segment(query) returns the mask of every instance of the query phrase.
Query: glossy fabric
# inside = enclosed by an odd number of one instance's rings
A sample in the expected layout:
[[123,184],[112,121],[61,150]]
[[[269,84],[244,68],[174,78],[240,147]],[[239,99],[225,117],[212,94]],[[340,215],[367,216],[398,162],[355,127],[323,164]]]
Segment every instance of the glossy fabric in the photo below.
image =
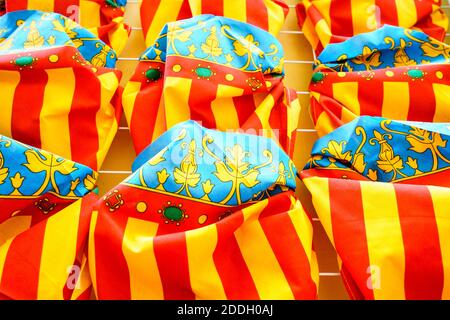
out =
[[92,206],[97,197],[92,193],[97,177],[96,172],[84,166],[42,150],[28,146],[0,135],[0,298],[9,299],[89,299],[91,282],[87,268],[86,246]]
[[310,85],[311,97],[310,112],[320,137],[326,134],[361,115],[380,116],[396,120],[436,122],[450,122],[449,104],[450,98],[448,71],[450,56],[449,46],[430,37],[421,32],[390,26],[386,26],[374,32],[359,35],[339,44],[330,44],[318,58]]
[[300,28],[318,56],[326,46],[333,43],[339,43],[359,34],[373,31],[386,25],[390,25],[413,29],[421,30],[428,35],[440,41],[444,40],[448,25],[448,18],[441,8],[442,0],[301,0],[296,8]]
[[198,121],[207,128],[214,128],[224,131],[234,131],[239,130],[272,138],[279,143],[288,154],[292,156],[300,108],[295,91],[285,87],[283,82],[284,72],[284,63],[283,50],[276,38],[260,29],[238,21],[209,15],[205,15],[186,20],[167,24],[162,31],[158,41],[141,56],[139,65],[124,90],[123,103],[126,117],[129,124],[135,148],[138,153],[167,130],[179,123],[190,119]]
[[6,0],[6,12],[25,10],[39,10],[49,12],[55,12],[65,16],[73,20],[81,25],[110,46],[119,54],[121,53],[126,44],[131,28],[124,24],[124,12],[127,0]]
[[210,14],[234,19],[254,25],[265,30],[274,35],[278,34],[283,25],[289,9],[284,0],[181,0],[143,0],[141,4],[140,11],[143,30],[147,46],[153,45],[157,38],[162,28],[169,22],[187,19],[204,14]]
[[251,135],[224,133],[203,128],[193,121],[188,121],[174,127],[152,144],[137,158],[132,175],[105,195],[97,204],[93,216],[89,246],[89,262],[96,294],[99,299],[314,299],[317,295],[318,272],[315,254],[312,250],[312,228],[311,221],[294,195],[296,170],[286,154],[269,139]]
[[312,152],[312,157],[301,176],[313,198],[313,204],[328,236],[338,253],[343,279],[350,296],[355,299],[450,299],[450,252],[447,245],[450,228],[449,217],[450,194],[449,181],[450,152],[448,143],[450,131],[450,124],[437,124],[402,122],[373,117],[361,117],[317,141]]
[[114,68],[117,58],[115,52],[90,32],[68,19],[58,14],[35,11],[17,11],[0,17],[0,84],[2,116],[0,120],[0,133],[36,147],[41,148],[98,170],[104,159],[117,130],[121,107],[116,107],[115,94],[122,74]]

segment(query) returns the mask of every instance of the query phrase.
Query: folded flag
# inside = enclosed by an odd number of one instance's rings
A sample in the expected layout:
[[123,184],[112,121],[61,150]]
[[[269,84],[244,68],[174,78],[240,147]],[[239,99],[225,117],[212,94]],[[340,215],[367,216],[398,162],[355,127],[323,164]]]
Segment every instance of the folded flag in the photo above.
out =
[[121,109],[115,106],[115,95],[122,73],[114,68],[117,58],[116,53],[94,35],[71,20],[58,14],[35,11],[15,11],[0,17],[0,89],[2,117],[0,119],[0,134],[16,139],[22,142],[57,154],[63,157],[88,166],[95,170],[99,169],[105,157],[117,130]]
[[342,42],[351,37],[359,34],[373,31],[385,25],[392,25],[410,29],[421,30],[428,35],[440,41],[444,40],[448,25],[448,18],[441,8],[442,0],[302,0],[296,8],[300,28],[318,56],[328,44]]
[[6,0],[6,12],[22,10],[36,10],[59,13],[73,20],[88,30],[114,49],[119,55],[125,46],[128,39],[131,28],[124,23],[124,13],[127,0]]
[[177,125],[163,135],[138,156],[133,166],[133,174],[103,197],[97,204],[93,214],[89,240],[89,265],[96,294],[99,299],[316,299],[318,275],[316,257],[312,247],[312,228],[311,221],[294,195],[296,170],[288,156],[271,140],[253,135],[226,133],[205,129],[192,120]]
[[450,190],[449,186],[450,148],[448,142],[450,135],[450,124],[430,124],[393,121],[382,118],[361,117],[319,140],[313,150],[311,159],[301,176],[312,195],[314,207],[329,238],[337,251],[344,283],[351,297],[355,299],[450,299],[450,252],[448,244],[450,229]]
[[0,135],[0,299],[43,299],[47,300],[60,299],[89,299],[91,285],[87,263],[86,245],[91,214],[91,206],[98,198],[92,193],[98,174],[87,167],[42,150],[28,146]]
[[153,45],[165,25],[170,22],[187,19],[204,14],[209,14],[231,18],[254,25],[276,35],[282,27],[289,10],[288,6],[284,0],[179,0],[142,0],[140,10],[143,31],[147,46]]
[[275,37],[256,27],[231,19],[207,15],[202,15],[191,19],[167,24],[162,31],[156,43],[143,54],[135,72],[124,89],[123,102],[126,117],[128,121],[137,154],[167,130],[177,124],[191,119],[198,121],[205,127],[225,131],[241,131],[273,138],[290,156],[293,152],[300,107],[297,96],[294,90],[286,88],[283,82],[284,74],[284,60],[282,46]]
[[418,31],[389,26],[385,26],[377,31],[359,35],[341,43],[329,45],[318,58],[310,86],[311,96],[311,115],[320,136],[326,135],[338,127],[361,115],[380,116],[396,120],[435,122],[450,122],[450,83],[449,72],[450,50],[449,46]]

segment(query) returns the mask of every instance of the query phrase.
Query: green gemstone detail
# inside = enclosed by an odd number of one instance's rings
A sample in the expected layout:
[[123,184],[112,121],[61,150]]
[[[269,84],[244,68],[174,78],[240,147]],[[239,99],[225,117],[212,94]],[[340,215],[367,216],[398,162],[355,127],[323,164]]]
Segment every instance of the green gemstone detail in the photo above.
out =
[[322,81],[325,77],[325,74],[322,72],[317,72],[312,75],[312,81],[315,83]]
[[203,78],[208,78],[212,76],[212,71],[208,68],[200,67],[195,70],[195,71],[198,77]]
[[33,62],[34,61],[33,57],[27,56],[25,57],[20,57],[15,60],[14,64],[21,67],[30,66]]
[[424,76],[424,72],[421,70],[408,70],[407,72],[408,76],[412,77],[410,78],[418,79],[422,78]]
[[170,206],[170,207],[165,208],[163,213],[166,218],[173,221],[180,221],[183,217],[183,211],[179,208],[174,206]]
[[150,80],[155,81],[161,78],[161,72],[159,70],[155,69],[148,69],[145,74],[146,78]]

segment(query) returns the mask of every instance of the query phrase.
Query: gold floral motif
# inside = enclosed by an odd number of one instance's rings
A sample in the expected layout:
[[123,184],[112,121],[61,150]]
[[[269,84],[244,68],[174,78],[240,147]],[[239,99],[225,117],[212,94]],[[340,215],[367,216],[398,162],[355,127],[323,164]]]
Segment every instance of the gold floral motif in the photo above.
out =
[[179,193],[185,190],[187,195],[191,197],[192,196],[190,192],[189,188],[195,188],[198,184],[200,180],[201,174],[197,173],[198,167],[195,156],[196,150],[196,144],[194,139],[190,141],[188,149],[188,153],[181,162],[180,167],[175,168],[173,173],[174,177],[176,183],[182,185],[180,189],[175,193]]
[[192,32],[184,29],[181,27],[179,22],[176,22],[168,24],[167,41],[167,46],[172,48],[175,54],[180,55],[177,49],[176,48],[175,41],[186,42],[191,38]]
[[162,170],[157,172],[157,176],[159,184],[156,188],[156,189],[164,191],[165,190],[163,184],[164,186],[164,184],[170,176],[167,172],[167,170],[165,169]]
[[445,61],[450,61],[450,46],[444,43],[442,43],[433,38],[429,38],[425,41],[421,40],[412,35],[412,30],[405,30],[405,35],[412,40],[416,42],[421,43],[421,48],[425,56],[429,57],[434,58],[441,56],[447,60]]
[[0,151],[0,184],[3,184],[5,179],[7,178],[8,174],[8,168],[3,168],[4,164],[4,158],[2,153]]
[[324,154],[328,152],[329,154],[333,156],[333,163],[336,159],[339,160],[349,163],[352,159],[351,152],[349,151],[343,153],[343,150],[347,142],[343,141],[339,142],[333,140],[329,142],[327,147],[322,149],[320,152]]
[[221,159],[209,149],[208,144],[212,144],[214,140],[208,136],[203,137],[203,147],[206,152],[216,160],[215,164],[216,170],[214,174],[221,182],[231,182],[232,186],[228,194],[220,203],[225,204],[236,194],[237,205],[242,203],[241,196],[241,184],[248,188],[252,188],[261,182],[257,178],[260,173],[259,169],[272,163],[273,158],[271,153],[267,149],[262,154],[268,159],[266,163],[252,167],[248,161],[244,159],[249,156],[249,153],[244,151],[241,145],[235,144],[232,148],[228,147],[226,150],[228,154],[226,155],[224,160]]
[[52,154],[42,150],[38,151],[33,149],[30,149],[24,152],[28,163],[22,164],[26,167],[32,172],[37,173],[41,172],[45,172],[45,178],[42,184],[38,190],[33,195],[38,195],[42,193],[47,187],[50,181],[52,187],[56,193],[59,193],[59,188],[56,181],[55,177],[56,173],[60,173],[64,175],[68,175],[77,170],[73,162],[62,159],[59,159]]
[[371,50],[368,46],[364,46],[362,54],[351,60],[356,64],[365,66],[367,71],[371,71],[373,67],[379,67],[382,63],[380,60],[381,52],[376,49]]
[[223,52],[223,50],[220,46],[220,42],[217,36],[217,31],[215,26],[211,27],[209,36],[206,38],[205,43],[202,43],[201,46],[202,51],[206,54],[208,54],[207,58],[211,58],[216,61],[216,57],[221,56]]
[[13,196],[18,196],[22,195],[19,189],[22,185],[25,178],[21,176],[19,172],[17,172],[14,176],[10,178],[14,191],[10,194]]
[[42,47],[45,41],[45,38],[41,35],[36,26],[36,22],[32,21],[29,28],[30,29],[27,35],[26,41],[24,42],[23,47],[26,49],[31,49],[38,48]]

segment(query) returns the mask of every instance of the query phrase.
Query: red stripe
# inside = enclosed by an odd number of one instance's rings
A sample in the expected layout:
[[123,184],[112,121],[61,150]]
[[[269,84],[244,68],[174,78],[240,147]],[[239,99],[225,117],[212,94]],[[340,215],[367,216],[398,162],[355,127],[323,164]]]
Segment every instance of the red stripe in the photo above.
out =
[[26,0],[15,0],[11,1],[9,0],[4,2],[6,2],[6,11],[8,12],[20,10],[26,10],[28,7],[28,1]]
[[380,12],[380,19],[381,25],[389,24],[391,25],[398,26],[398,16],[397,5],[396,7],[394,0],[390,3],[386,3],[386,0],[376,0],[375,3]]
[[[374,299],[374,295],[372,290],[368,288],[367,281],[370,275],[367,271],[370,264],[368,252],[365,224],[360,182],[341,179],[329,179],[329,194],[333,237],[336,249],[342,260],[342,262],[348,272],[353,278],[354,283],[358,285],[360,291],[366,299]],[[348,209],[351,202],[351,210]]]
[[161,0],[143,0],[140,8],[140,12],[142,27],[145,33],[146,35],[159,7]]
[[436,101],[434,91],[431,83],[426,82],[419,79],[417,80],[410,80],[409,87],[409,97],[410,105],[408,113],[408,119],[406,120],[412,121],[433,122],[433,118],[435,113],[436,107]]
[[24,300],[32,300],[37,299],[38,286],[39,278],[40,262],[46,225],[45,220],[24,232],[18,235],[12,242],[9,248],[4,266],[2,279],[0,285],[0,291],[7,296],[13,299]]
[[275,131],[276,135],[281,147],[288,153],[290,146],[290,133],[287,132],[288,115],[289,107],[285,105],[284,101],[285,95],[285,89],[283,84],[280,83],[274,87],[270,94],[273,96],[275,103],[270,113],[269,120],[270,127]]
[[265,30],[268,30],[269,24],[268,10],[263,0],[246,0],[246,7],[247,23],[257,26]]
[[40,130],[40,114],[42,107],[45,89],[45,87],[48,81],[48,76],[45,70],[27,70],[29,69],[20,71],[21,79],[15,91],[11,123],[12,138],[20,141],[23,143],[39,148],[41,147]]
[[200,121],[201,125],[207,128],[217,128],[216,121],[211,106],[211,102],[216,99],[217,93],[217,85],[214,81],[202,80],[197,80],[193,79],[190,90],[189,102],[189,107],[192,120]]
[[340,0],[338,1],[331,1],[330,8],[331,30],[333,35],[340,35],[344,36],[349,37],[353,36],[353,24],[352,22],[354,17],[352,17],[351,4],[351,0]]
[[[311,272],[310,263],[306,254],[305,250],[310,250],[313,248],[304,248],[289,215],[290,210],[292,210],[291,201],[289,195],[283,193],[270,199],[267,206],[260,215],[259,221],[266,236],[294,295],[295,299],[315,299],[317,295],[317,288],[311,277]],[[282,234],[279,230],[283,230]]]
[[220,221],[216,224],[218,237],[216,248],[213,257],[220,279],[221,278],[223,286],[227,299],[234,300],[256,300],[260,299],[252,277],[243,257],[236,239],[234,233],[243,223],[243,218],[242,211],[238,211]]
[[255,114],[256,106],[253,95],[245,95],[241,96],[233,97],[233,102],[235,106],[239,121],[240,127],[245,128],[243,127],[252,128],[258,130],[262,129],[261,123],[259,119]]
[[84,68],[74,68],[75,84],[75,96],[72,102],[71,109],[68,116],[71,141],[71,150],[72,160],[88,166],[98,171],[97,159],[96,155],[99,149],[99,141],[96,120],[96,113],[100,110],[101,96],[101,85],[98,79],[88,70]]
[[228,1],[226,0],[201,0],[202,5],[201,10],[202,14],[213,14],[217,16],[223,16],[224,14],[224,1]]
[[191,9],[190,8],[189,2],[188,0],[184,0],[180,9],[180,11],[177,17],[177,21],[187,19],[192,17]]
[[403,239],[405,254],[405,291],[406,299],[423,299],[440,300],[442,296],[444,276],[443,263],[441,254],[439,237],[433,203],[429,190],[426,186],[414,186],[410,185],[394,184]]
[[377,116],[382,116],[383,96],[384,85],[383,81],[368,81],[364,79],[358,82],[358,99],[360,106],[360,115]]
[[73,9],[78,7],[79,9],[79,1],[81,0],[58,0],[54,1],[54,12],[59,13],[66,16],[69,16],[74,13]]
[[90,272],[95,272],[96,276],[97,287],[96,294],[99,299],[116,299],[127,300],[131,299],[129,272],[127,264],[122,249],[122,244],[127,221],[126,215],[112,215],[102,202],[102,210],[99,211],[95,231],[95,236],[94,240],[95,246],[95,254],[96,260],[95,262],[96,270],[90,270]]
[[187,249],[185,233],[180,232],[164,235],[157,235],[154,239],[154,253],[156,258],[164,292],[164,298],[167,300],[191,300],[195,299],[195,295],[192,290],[190,282],[189,269],[188,264]]

